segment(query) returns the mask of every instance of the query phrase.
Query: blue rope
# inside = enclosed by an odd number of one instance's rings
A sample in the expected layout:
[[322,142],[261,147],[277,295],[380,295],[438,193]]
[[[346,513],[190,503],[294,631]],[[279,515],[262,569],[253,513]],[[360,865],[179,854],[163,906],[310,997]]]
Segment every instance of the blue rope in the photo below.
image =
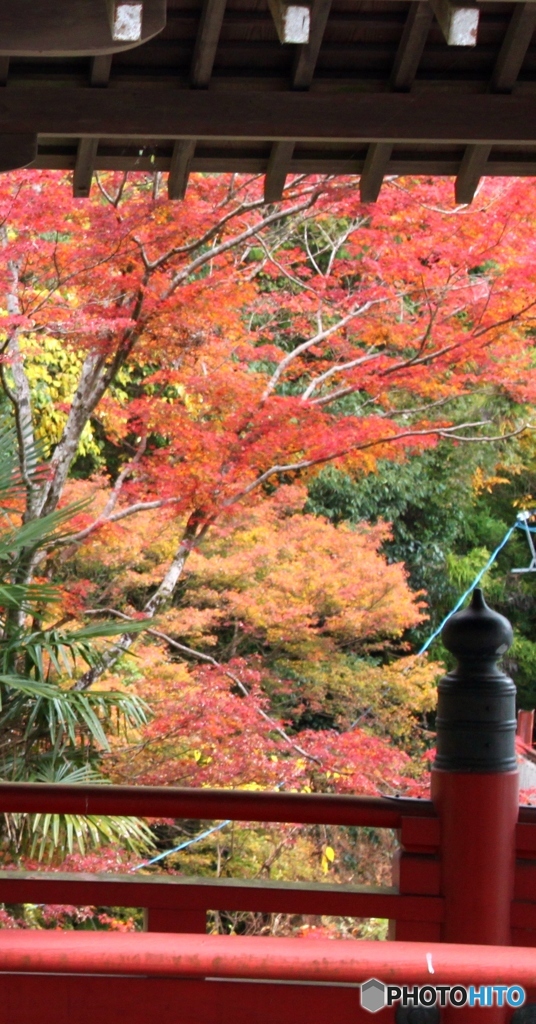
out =
[[220,830],[232,823],[232,819],[228,819],[210,829],[203,832],[191,839],[186,841],[175,847],[166,851],[155,857],[138,865],[130,870],[136,871],[144,867],[150,866],[171,855],[189,847],[194,844]]
[[457,612],[471,594],[486,572],[495,561],[499,554],[510,538],[517,527],[525,528],[524,522],[517,521],[509,528],[501,542],[490,556],[486,564],[478,573],[471,585],[460,598],[453,609],[448,614],[422,647],[419,651],[417,656],[424,654],[433,642],[439,635],[450,617]]

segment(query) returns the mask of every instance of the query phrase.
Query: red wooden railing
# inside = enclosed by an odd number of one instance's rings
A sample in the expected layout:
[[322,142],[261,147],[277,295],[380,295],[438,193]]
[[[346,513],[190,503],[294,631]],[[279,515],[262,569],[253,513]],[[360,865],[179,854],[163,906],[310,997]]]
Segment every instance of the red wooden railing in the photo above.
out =
[[[461,667],[444,680],[438,720],[438,756],[433,774],[432,800],[420,800],[229,791],[92,786],[0,785],[0,812],[78,813],[361,826],[396,829],[400,840],[391,887],[377,888],[341,885],[154,876],[117,876],[0,872],[0,902],[144,907],[147,932],[130,935],[54,932],[0,932],[0,1024],[106,1024],[124,1020],[131,1024],[232,1024],[312,1024],[329,1019],[337,1024],[412,1023],[411,1016],[395,1016],[394,1008],[382,1008],[373,1016],[360,1006],[359,985],[371,975],[392,984],[513,984],[525,987],[528,1001],[536,1004],[536,807],[517,807],[512,684],[495,667],[496,653],[504,651],[504,624],[477,602],[456,630],[452,643]],[[213,936],[204,934],[208,910],[389,918],[391,941],[381,943]],[[509,1007],[446,1008],[441,1009],[441,1024],[509,1024],[523,1019]],[[468,639],[467,622],[480,643],[476,655]]]
[[[430,983],[425,951],[433,955],[436,984],[445,978],[456,984],[470,977],[475,984],[514,978],[517,985],[532,977],[536,996],[536,953],[466,946],[462,957],[455,947],[440,945],[445,905],[440,876],[440,824],[431,800],[325,796],[256,792],[119,787],[0,784],[0,810],[18,812],[115,814],[252,821],[307,822],[397,829],[401,842],[393,887],[383,887],[159,876],[0,872],[0,901],[6,903],[42,903],[145,908],[148,935],[119,935],[50,932],[28,933],[0,932],[0,969],[5,1002],[0,1004],[0,1023],[29,1024],[30,1005],[44,986],[48,992],[52,976],[62,975],[40,1009],[41,1024],[71,1024],[75,982],[83,974],[90,1005],[76,1009],[79,1024],[93,1023],[96,1006],[104,1024],[116,1019],[124,998],[133,1022],[149,1024],[176,986],[178,1000],[188,992],[197,1008],[179,1021],[189,1024],[209,1024],[221,1020],[239,1020],[245,1006],[255,1024],[286,1024],[287,1017],[274,1017],[270,1002],[278,995],[276,981],[299,983],[301,998],[284,991],[289,1024],[309,1024],[335,1007],[341,1023],[394,1020],[393,1010],[383,1010],[373,1017],[360,1008],[357,990],[340,987],[359,984],[370,976]],[[388,918],[395,943],[355,943],[203,937],[209,910]],[[519,808],[515,897],[512,906],[512,941],[515,946],[536,947],[536,807]],[[26,972],[23,989],[16,975]],[[275,984],[254,985],[251,978]],[[219,1017],[223,1004],[229,1016]],[[139,993],[134,1002],[130,986]]]

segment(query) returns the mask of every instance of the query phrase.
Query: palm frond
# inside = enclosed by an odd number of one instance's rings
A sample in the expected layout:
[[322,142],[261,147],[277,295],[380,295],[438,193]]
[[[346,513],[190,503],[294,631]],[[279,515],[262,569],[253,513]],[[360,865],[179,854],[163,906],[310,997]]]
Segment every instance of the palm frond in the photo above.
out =
[[[68,854],[78,852],[84,855],[88,850],[98,848],[104,845],[119,845],[141,857],[155,847],[153,835],[147,823],[140,819],[118,816],[37,813],[29,815],[9,814],[10,831],[18,836],[19,853],[24,853],[39,860],[57,858],[62,859]],[[30,781],[78,785],[89,784],[106,784],[106,780],[88,765],[73,767],[68,761],[57,763],[51,759],[45,759],[32,774]]]

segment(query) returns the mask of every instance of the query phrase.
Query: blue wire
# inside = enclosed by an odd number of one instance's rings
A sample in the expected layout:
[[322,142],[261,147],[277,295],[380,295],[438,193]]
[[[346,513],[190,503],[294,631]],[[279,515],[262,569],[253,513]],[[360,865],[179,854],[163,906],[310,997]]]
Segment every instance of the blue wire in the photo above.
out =
[[486,572],[495,561],[499,553],[509,540],[515,529],[519,526],[524,528],[524,523],[516,521],[508,530],[501,542],[490,556],[486,564],[479,572],[471,585],[460,598],[453,609],[448,614],[422,647],[419,651],[417,656],[423,655],[426,651],[441,632],[443,628],[452,615],[459,610],[467,598],[473,591],[480,581]]
[[[176,847],[168,850],[159,855],[132,868],[131,871],[136,871],[144,867],[149,866],[161,860],[174,853],[179,852],[222,829],[233,822],[233,819],[228,819],[213,827],[201,833],[197,836],[189,840],[185,841]],[[283,781],[276,784],[275,789],[278,790],[283,787]]]
[[153,858],[138,865],[131,870],[135,871],[156,863],[172,854],[183,850],[218,831],[231,824],[232,820],[228,819],[193,838],[182,843],[174,848],[168,850]]

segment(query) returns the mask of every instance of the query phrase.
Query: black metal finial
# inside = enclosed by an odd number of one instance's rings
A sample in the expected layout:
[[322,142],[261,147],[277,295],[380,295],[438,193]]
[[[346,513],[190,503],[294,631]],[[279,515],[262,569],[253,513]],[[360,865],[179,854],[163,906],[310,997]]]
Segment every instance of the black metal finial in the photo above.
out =
[[513,638],[512,628],[507,619],[489,608],[480,589],[475,589],[470,606],[450,617],[443,630],[442,636],[445,646],[458,660],[458,666],[440,681],[438,689],[437,744],[436,768],[454,771],[497,772],[516,769],[515,742],[516,723],[515,714],[515,687],[511,679],[498,667],[497,662],[510,646]]
[[465,609],[451,616],[442,631],[442,639],[445,646],[459,661],[457,675],[464,671],[466,662],[470,663],[471,674],[480,669],[489,672],[494,666],[498,673],[502,675],[496,667],[496,663],[506,652],[511,645],[513,638],[513,631],[510,623],[506,618],[488,607],[480,588],[475,588],[470,605]]

